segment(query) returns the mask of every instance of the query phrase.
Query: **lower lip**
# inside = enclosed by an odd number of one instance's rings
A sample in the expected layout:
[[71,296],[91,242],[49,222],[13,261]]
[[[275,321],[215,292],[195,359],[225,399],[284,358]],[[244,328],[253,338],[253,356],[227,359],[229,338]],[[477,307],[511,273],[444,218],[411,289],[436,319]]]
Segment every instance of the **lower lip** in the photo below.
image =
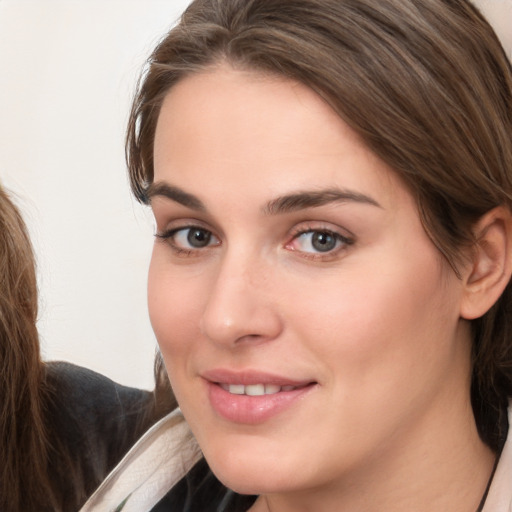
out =
[[247,424],[260,424],[268,420],[284,411],[300,400],[315,387],[315,384],[308,385],[291,391],[283,391],[272,394],[257,396],[240,395],[232,394],[220,387],[220,385],[207,381],[208,394],[210,402],[214,410],[222,417],[234,423]]

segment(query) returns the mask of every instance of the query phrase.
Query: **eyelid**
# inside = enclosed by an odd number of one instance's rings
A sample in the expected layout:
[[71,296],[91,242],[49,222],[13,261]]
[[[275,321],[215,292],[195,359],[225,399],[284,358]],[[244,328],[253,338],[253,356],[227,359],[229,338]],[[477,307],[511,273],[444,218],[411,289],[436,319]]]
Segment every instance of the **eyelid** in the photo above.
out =
[[164,199],[157,204],[152,203],[151,207],[157,231],[164,233],[176,228],[198,227],[212,232],[217,235],[221,235],[222,231],[218,224],[212,216],[198,212],[193,212],[186,207]]
[[354,234],[348,229],[329,222],[321,221],[306,221],[297,223],[290,231],[289,238],[294,238],[308,232],[330,232],[352,243],[354,242],[356,238]]
[[[175,232],[183,229],[196,228],[205,230],[215,234],[216,230],[209,224],[197,218],[191,217],[190,218],[178,216],[174,218],[170,216],[163,216],[159,217],[155,214],[156,228],[155,236],[168,236],[171,232]],[[159,230],[159,225],[164,226]]]

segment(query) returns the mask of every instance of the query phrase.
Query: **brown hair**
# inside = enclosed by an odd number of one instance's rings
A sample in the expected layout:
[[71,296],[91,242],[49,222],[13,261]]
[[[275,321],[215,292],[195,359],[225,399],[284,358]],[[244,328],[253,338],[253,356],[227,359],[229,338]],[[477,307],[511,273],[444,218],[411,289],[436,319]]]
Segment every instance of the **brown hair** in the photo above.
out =
[[0,509],[12,511],[25,510],[37,510],[40,503],[57,504],[48,478],[47,467],[48,444],[44,416],[44,369],[40,356],[38,333],[36,328],[37,310],[37,287],[33,252],[25,225],[17,209],[5,191],[0,187],[0,402],[0,492]]
[[[473,5],[466,0],[215,0],[195,0],[184,13],[179,24],[163,39],[151,56],[134,101],[128,127],[126,151],[132,189],[138,200],[145,202],[145,190],[153,179],[153,140],[160,107],[168,90],[184,76],[213,66],[222,60],[234,66],[283,76],[303,83],[319,94],[380,158],[393,168],[415,196],[426,231],[456,272],[461,256],[461,247],[473,244],[472,227],[477,219],[497,205],[512,206],[512,70],[504,51],[492,29]],[[510,284],[500,299],[487,314],[473,322],[474,344],[474,364],[472,390],[474,413],[483,439],[496,450],[501,433],[498,424],[508,396],[512,395],[512,342],[509,332],[511,328],[512,291]]]

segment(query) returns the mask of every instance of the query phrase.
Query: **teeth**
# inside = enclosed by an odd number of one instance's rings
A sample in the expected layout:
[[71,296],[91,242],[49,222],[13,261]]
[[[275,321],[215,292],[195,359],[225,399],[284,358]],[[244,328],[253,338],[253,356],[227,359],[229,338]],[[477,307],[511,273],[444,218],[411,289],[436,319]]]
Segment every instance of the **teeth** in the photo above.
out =
[[229,385],[228,387],[228,391],[232,394],[242,395],[245,394],[245,386],[240,384],[235,384],[233,385]]
[[227,391],[232,394],[241,395],[256,396],[260,396],[272,394],[275,394],[281,391],[291,391],[297,388],[293,386],[282,386],[271,384],[253,384],[249,385],[235,384],[230,384],[220,383],[221,388]]
[[262,384],[255,384],[253,385],[249,385],[245,386],[245,394],[251,396],[261,396],[265,394],[265,386]]
[[277,393],[281,391],[281,386],[269,384],[266,384],[265,387],[265,394],[273,394]]

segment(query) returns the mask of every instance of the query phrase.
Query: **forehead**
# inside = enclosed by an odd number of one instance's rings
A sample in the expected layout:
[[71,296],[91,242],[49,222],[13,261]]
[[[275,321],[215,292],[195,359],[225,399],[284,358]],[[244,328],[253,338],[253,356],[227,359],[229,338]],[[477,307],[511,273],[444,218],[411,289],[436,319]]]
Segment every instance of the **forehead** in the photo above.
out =
[[249,71],[241,71],[224,66],[190,75],[181,80],[168,93],[162,105],[155,135],[154,155],[155,183],[160,180],[169,181],[183,188],[196,190],[199,182],[222,193],[226,184],[249,185],[257,176],[257,184],[263,186],[269,194],[281,194],[283,186],[301,188],[333,186],[344,187],[389,188],[389,182],[398,180],[395,175],[362,141],[320,96],[302,84],[282,78]]

